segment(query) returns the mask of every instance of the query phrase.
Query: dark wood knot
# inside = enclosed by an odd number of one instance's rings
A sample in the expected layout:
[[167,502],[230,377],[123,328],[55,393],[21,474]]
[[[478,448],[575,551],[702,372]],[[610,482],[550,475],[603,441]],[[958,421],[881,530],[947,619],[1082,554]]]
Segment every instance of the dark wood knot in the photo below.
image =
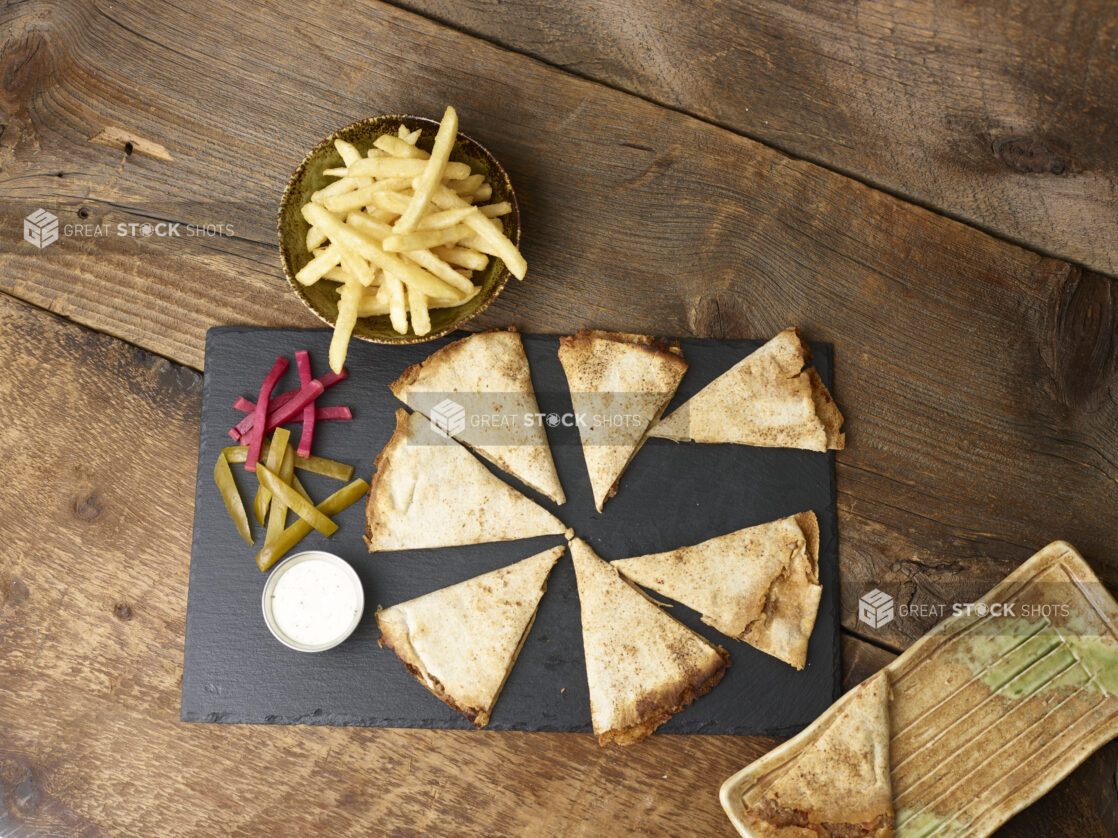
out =
[[1066,161],[1043,142],[1037,139],[1020,136],[1006,136],[993,141],[993,150],[996,156],[1012,170],[1025,173],[1063,174],[1068,167]]
[[79,517],[88,521],[92,521],[98,518],[101,514],[103,510],[103,505],[99,497],[96,492],[92,492],[83,497],[79,496],[74,499],[72,506],[74,513]]
[[1053,295],[1049,305],[1049,333],[1050,365],[1057,397],[1066,407],[1091,413],[1101,407],[1118,372],[1118,291],[1113,280],[1088,270],[1072,266],[1065,280]]
[[121,621],[128,621],[132,619],[135,614],[129,605],[125,603],[117,603],[113,610],[114,616]]
[[689,332],[697,337],[724,339],[738,339],[751,337],[744,301],[741,296],[725,290],[719,290],[699,296],[690,300],[687,315]]

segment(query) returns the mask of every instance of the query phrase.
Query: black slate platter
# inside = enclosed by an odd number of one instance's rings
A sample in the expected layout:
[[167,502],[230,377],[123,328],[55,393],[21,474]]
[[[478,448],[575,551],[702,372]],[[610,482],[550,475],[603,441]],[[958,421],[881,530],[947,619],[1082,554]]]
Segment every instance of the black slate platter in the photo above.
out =
[[[211,477],[219,448],[232,444],[226,431],[242,416],[231,408],[237,396],[251,398],[278,354],[293,362],[276,393],[297,386],[294,350],[309,349],[316,376],[325,373],[330,331],[221,327],[209,330],[206,343],[204,393],[186,629],[181,717],[184,721],[468,728],[466,720],[422,688],[390,651],[378,648],[374,611],[528,557],[563,541],[559,537],[441,549],[368,554],[363,543],[363,502],[339,515],[340,530],[329,540],[313,532],[297,549],[327,549],[352,563],[365,585],[366,613],[353,636],[331,651],[309,654],[289,650],[271,636],[261,614],[261,596],[266,576],[255,567],[254,550],[239,539]],[[624,474],[619,493],[596,514],[576,429],[548,429],[555,461],[569,501],[559,508],[506,475],[501,476],[558,515],[607,560],[674,548],[808,509],[816,512],[821,529],[820,571],[824,592],[803,672],[704,626],[695,612],[675,604],[670,613],[729,652],[733,663],[720,685],[660,728],[663,733],[754,734],[787,735],[803,727],[832,703],[839,689],[836,528],[833,454],[729,445],[678,444],[651,438]],[[588,731],[590,717],[574,571],[568,552],[554,568],[534,626],[501,695],[487,730]],[[425,344],[391,347],[352,341],[347,362],[352,377],[327,391],[318,404],[349,404],[354,420],[318,423],[314,453],[355,464],[357,477],[370,478],[375,456],[391,436],[398,403],[387,387],[404,369],[462,334]],[[760,345],[760,341],[683,340],[683,352],[691,365],[669,411]],[[570,411],[565,378],[556,355],[557,336],[526,336],[524,341],[542,413]],[[831,346],[812,345],[816,368],[829,387],[832,382]],[[313,474],[303,480],[312,496],[321,499],[339,485]],[[255,478],[232,467],[248,503],[255,490]],[[259,547],[263,530],[253,523]]]

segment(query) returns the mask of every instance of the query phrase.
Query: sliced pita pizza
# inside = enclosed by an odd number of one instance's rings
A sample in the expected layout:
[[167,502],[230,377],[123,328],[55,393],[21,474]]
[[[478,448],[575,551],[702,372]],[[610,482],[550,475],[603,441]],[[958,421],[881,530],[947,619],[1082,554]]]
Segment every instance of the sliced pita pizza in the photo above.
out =
[[497,478],[459,443],[436,434],[427,418],[401,409],[396,412],[397,427],[390,441],[376,458],[366,509],[366,544],[369,551],[419,549],[510,540],[565,533],[566,527],[559,519]]
[[822,591],[818,575],[818,524],[814,513],[809,511],[768,523],[746,528],[690,546],[665,552],[619,560],[612,563],[627,579],[700,612],[703,621],[727,635],[742,640],[798,669],[803,669]]
[[382,635],[378,643],[393,650],[420,684],[480,728],[485,726],[531,627],[550,571],[566,547],[560,546],[513,564],[377,612],[376,619]]
[[755,834],[769,838],[893,838],[894,822],[889,753],[890,732],[888,675],[882,671],[847,694],[835,708],[835,713],[827,727],[778,770],[776,778],[753,803],[746,802],[746,812]]
[[674,619],[628,582],[608,563],[600,559],[583,540],[575,538],[570,545],[576,573],[593,728],[602,746],[610,742],[626,745],[645,739],[659,726],[717,684],[729,663],[729,654]]
[[450,396],[472,414],[487,418],[485,423],[469,422],[453,430],[452,436],[495,465],[560,505],[566,500],[555,468],[543,422],[526,422],[526,418],[540,414],[521,337],[515,330],[483,332],[458,340],[438,350],[421,363],[410,367],[389,387],[397,398],[428,417]]
[[646,439],[649,427],[658,420],[673,395],[689,364],[682,358],[679,342],[662,342],[648,336],[583,330],[573,336],[561,338],[558,354],[567,378],[594,497],[596,509],[601,512],[605,502],[617,492],[620,477]]
[[810,351],[794,327],[782,332],[710,383],[650,430],[650,436],[704,443],[736,443],[756,446],[801,448],[818,451],[843,448],[846,440],[841,430],[843,417],[814,367],[810,367]]

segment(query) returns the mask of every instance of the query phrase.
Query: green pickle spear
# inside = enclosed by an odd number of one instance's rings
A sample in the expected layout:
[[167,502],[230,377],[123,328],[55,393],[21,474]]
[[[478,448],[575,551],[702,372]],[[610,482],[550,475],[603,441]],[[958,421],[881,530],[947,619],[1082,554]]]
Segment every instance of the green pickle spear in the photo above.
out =
[[338,529],[337,525],[326,515],[321,512],[309,501],[298,493],[294,488],[280,480],[277,474],[266,466],[258,464],[257,471],[262,486],[267,488],[274,496],[283,498],[290,510],[300,517],[325,536],[330,536]]
[[[287,448],[290,435],[290,431],[284,428],[275,428],[267,451],[266,464],[267,468],[274,473],[280,469],[284,452]],[[257,520],[260,524],[264,524],[272,496],[272,490],[261,482],[254,500],[254,512]]]
[[235,483],[225,451],[221,451],[215,464],[214,473],[214,479],[223,499],[228,513],[242,538],[250,545],[254,543],[251,532],[246,510]]
[[[281,532],[276,539],[265,544],[256,557],[256,562],[261,571],[267,571],[278,559],[289,551],[303,538],[311,532],[312,526],[301,518]],[[315,507],[316,511],[324,516],[336,515],[357,501],[369,491],[369,484],[358,478],[335,492]]]
[[[274,540],[285,529],[288,509],[286,501],[278,496],[274,496],[271,501],[265,539],[265,544]],[[287,444],[284,451],[279,471],[279,478],[285,483],[291,484],[294,478],[293,469],[294,450]]]

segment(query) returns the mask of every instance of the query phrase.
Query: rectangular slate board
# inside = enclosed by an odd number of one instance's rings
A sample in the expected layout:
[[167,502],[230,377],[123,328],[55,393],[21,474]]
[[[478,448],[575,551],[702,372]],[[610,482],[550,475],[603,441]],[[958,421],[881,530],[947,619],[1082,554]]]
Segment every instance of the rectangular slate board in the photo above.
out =
[[[312,532],[297,549],[327,549],[354,565],[365,588],[366,611],[354,635],[335,649],[310,655],[289,650],[271,636],[260,612],[265,577],[229,519],[211,475],[219,449],[232,443],[226,431],[242,416],[231,408],[237,396],[251,398],[278,354],[293,361],[276,393],[297,386],[294,350],[309,349],[316,376],[326,372],[330,331],[218,326],[208,331],[185,645],[181,719],[206,722],[354,725],[431,728],[469,728],[469,723],[420,686],[390,650],[378,648],[374,611],[520,560],[563,541],[559,535],[486,545],[368,554],[363,543],[364,503],[356,504],[337,517],[341,529],[329,539]],[[501,472],[494,472],[554,512],[606,560],[671,549],[808,509],[815,510],[820,526],[820,574],[824,592],[805,667],[802,672],[706,626],[691,610],[676,604],[669,613],[731,653],[732,663],[720,685],[660,728],[663,733],[788,735],[804,727],[834,701],[840,689],[834,454],[732,445],[697,445],[650,438],[624,474],[618,495],[596,513],[576,428],[548,428],[554,459],[569,501],[561,508]],[[492,715],[488,730],[590,731],[590,716],[574,570],[567,552],[553,570],[534,625]],[[357,477],[370,478],[375,457],[392,434],[398,402],[387,387],[404,369],[462,334],[414,346],[385,346],[351,341],[347,363],[352,377],[327,391],[318,404],[349,404],[355,419],[317,425],[314,453],[354,464]],[[760,345],[761,341],[685,340],[681,344],[690,366],[669,411]],[[526,335],[524,341],[542,413],[570,411],[566,381],[556,354],[558,337]],[[832,346],[814,344],[814,362],[825,383],[832,385]],[[301,476],[312,497],[321,499],[339,484],[312,474]],[[247,504],[255,490],[255,479],[233,466]],[[259,547],[263,529],[253,524]]]

